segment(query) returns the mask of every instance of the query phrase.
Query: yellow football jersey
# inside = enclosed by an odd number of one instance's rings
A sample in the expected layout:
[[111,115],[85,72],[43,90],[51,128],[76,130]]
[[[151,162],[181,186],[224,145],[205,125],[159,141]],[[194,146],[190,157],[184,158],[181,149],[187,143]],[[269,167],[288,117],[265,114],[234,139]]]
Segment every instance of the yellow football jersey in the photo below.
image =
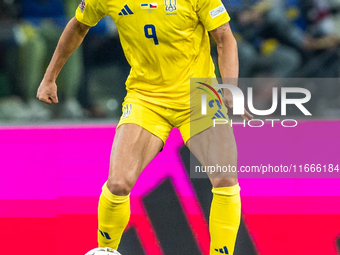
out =
[[208,32],[228,22],[230,18],[221,0],[97,0],[83,0],[76,11],[76,19],[89,26],[95,26],[101,18],[107,15],[111,16],[117,27],[121,42],[126,58],[130,65],[131,69],[126,85],[128,93],[133,93],[140,98],[157,100],[159,104],[174,108],[183,108],[183,104],[190,105],[190,78],[214,78],[214,66],[211,58]]

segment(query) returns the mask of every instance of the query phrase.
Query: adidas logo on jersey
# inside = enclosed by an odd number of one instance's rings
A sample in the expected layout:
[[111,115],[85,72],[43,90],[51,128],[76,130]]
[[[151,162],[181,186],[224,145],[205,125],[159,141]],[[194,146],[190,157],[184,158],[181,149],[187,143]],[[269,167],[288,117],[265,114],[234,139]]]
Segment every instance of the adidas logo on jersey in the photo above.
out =
[[224,246],[225,247],[218,249],[216,249],[214,250],[222,254],[229,254],[228,250],[226,246]]
[[124,7],[118,15],[122,16],[123,15],[130,15],[134,14],[128,6],[129,5],[125,5]]

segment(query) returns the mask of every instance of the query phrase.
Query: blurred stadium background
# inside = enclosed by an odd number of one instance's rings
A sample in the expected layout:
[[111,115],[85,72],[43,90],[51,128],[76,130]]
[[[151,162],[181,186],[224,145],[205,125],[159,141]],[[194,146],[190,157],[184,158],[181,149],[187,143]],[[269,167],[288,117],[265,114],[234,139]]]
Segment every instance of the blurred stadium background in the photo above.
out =
[[[79,4],[79,0],[0,0],[0,249],[5,254],[83,254],[96,246],[97,202],[101,187],[107,176],[110,150],[116,124],[121,114],[121,106],[126,92],[124,82],[130,70],[120,46],[117,30],[110,18],[105,18],[95,27],[91,29],[82,46],[72,55],[58,79],[60,104],[48,107],[35,99],[35,94],[62,30]],[[239,46],[240,78],[255,78],[313,78],[320,81],[309,85],[313,97],[309,106],[313,111],[313,117],[302,121],[299,126],[289,131],[279,126],[269,130],[235,127],[235,134],[238,144],[240,165],[255,165],[259,163],[339,164],[340,121],[340,0],[223,0],[232,18],[231,25]],[[323,179],[242,179],[243,216],[235,255],[244,254],[249,255],[318,254],[333,255],[340,254],[340,193],[338,175]],[[207,224],[211,197],[209,180],[203,179],[190,179],[188,173],[189,153],[184,146],[177,130],[174,130],[162,152],[143,173],[132,194],[132,217],[120,247],[123,255],[143,255],[208,254],[209,237]],[[254,84],[255,95],[263,108],[271,103],[272,83]],[[215,46],[212,41],[212,55],[215,61],[217,56]],[[330,77],[333,81],[322,86]]]

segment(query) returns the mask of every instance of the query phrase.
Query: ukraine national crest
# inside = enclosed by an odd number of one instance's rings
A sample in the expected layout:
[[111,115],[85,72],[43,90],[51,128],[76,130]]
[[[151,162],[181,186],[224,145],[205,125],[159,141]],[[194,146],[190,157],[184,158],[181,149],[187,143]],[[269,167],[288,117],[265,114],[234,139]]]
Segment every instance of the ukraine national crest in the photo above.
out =
[[126,106],[124,106],[123,111],[123,116],[121,117],[125,118],[128,118],[131,112],[132,108],[132,104],[130,103],[131,104],[126,104]]
[[165,2],[165,11],[170,12],[176,11],[177,9],[177,5],[176,7],[177,1],[178,0],[164,0]]

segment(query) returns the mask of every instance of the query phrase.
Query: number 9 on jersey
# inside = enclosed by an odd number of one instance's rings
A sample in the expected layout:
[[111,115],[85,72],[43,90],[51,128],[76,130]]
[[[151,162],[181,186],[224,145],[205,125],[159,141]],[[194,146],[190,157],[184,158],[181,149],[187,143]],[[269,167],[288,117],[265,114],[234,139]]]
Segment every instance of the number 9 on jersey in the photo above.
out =
[[154,44],[157,45],[159,44],[158,39],[156,34],[156,30],[154,25],[148,24],[144,26],[144,29],[145,37],[149,39],[153,39],[154,40]]

